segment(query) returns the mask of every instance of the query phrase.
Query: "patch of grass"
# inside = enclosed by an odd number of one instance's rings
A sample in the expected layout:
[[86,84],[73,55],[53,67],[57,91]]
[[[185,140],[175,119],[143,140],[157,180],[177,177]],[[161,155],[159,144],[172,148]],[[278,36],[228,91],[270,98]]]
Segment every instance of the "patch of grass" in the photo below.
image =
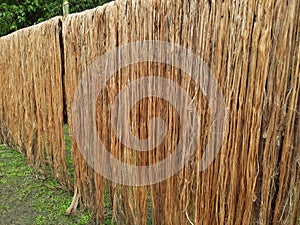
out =
[[54,180],[54,178],[49,176],[46,180],[41,180],[35,177],[32,168],[28,166],[25,157],[16,151],[2,145],[0,148],[0,218],[1,224],[17,224],[28,225],[38,224],[45,225],[61,225],[66,224],[70,225],[77,224],[81,225],[88,224],[91,217],[90,213],[86,210],[82,212],[76,217],[65,215],[65,212],[72,200],[72,194],[59,188],[59,183]]
[[74,167],[73,162],[72,147],[72,143],[71,138],[69,134],[69,130],[67,125],[65,125],[64,128],[65,145],[66,155],[66,162],[68,170],[69,173],[71,177],[71,180],[74,184]]

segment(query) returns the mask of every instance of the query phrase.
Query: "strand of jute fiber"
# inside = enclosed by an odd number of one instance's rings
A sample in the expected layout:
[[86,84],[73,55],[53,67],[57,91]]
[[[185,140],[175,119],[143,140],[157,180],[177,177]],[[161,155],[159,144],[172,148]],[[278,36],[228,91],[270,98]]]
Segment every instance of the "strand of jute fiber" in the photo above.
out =
[[63,111],[62,70],[61,46],[60,39],[62,18],[58,17],[41,24],[17,31],[0,39],[1,56],[0,79],[1,84],[0,97],[0,137],[1,142],[18,150],[26,155],[29,163],[33,165],[39,171],[46,175],[46,165],[48,164],[52,174],[65,188],[72,189],[68,172],[67,172],[65,159]]
[[[124,0],[114,2],[95,9],[67,16],[63,23],[66,74],[65,78],[68,118],[69,127],[72,128],[72,105],[77,88],[78,84],[93,63],[103,54],[121,45],[135,41],[152,40],[169,41],[189,49],[201,57],[211,70],[219,84],[225,99],[227,112],[225,137],[220,151],[211,165],[204,171],[199,171],[197,164],[201,158],[209,137],[209,129],[212,123],[206,98],[192,79],[181,71],[168,65],[150,62],[138,63],[121,69],[107,81],[105,89],[98,96],[96,113],[97,117],[98,136],[111,155],[125,163],[137,165],[147,165],[156,163],[169,155],[174,149],[181,135],[179,118],[172,105],[158,98],[151,97],[141,100],[131,111],[132,131],[140,138],[146,138],[151,131],[148,121],[156,115],[166,119],[168,130],[164,142],[155,149],[146,153],[137,152],[127,148],[120,142],[111,127],[110,114],[110,107],[117,95],[130,81],[149,76],[157,76],[170,79],[180,85],[193,98],[198,110],[200,124],[197,151],[188,164],[172,177],[160,183],[141,187],[131,187],[110,182],[93,171],[92,166],[86,163],[73,137],[73,148],[75,171],[75,194],[68,212],[76,211],[79,202],[92,209],[98,224],[104,219],[104,189],[108,185],[113,211],[113,216],[119,224],[145,224],[151,217],[154,224],[296,224],[299,217],[299,149],[300,119],[299,112],[300,52],[299,48],[300,4],[298,0],[284,1],[243,0],[233,1],[188,1]],[[94,137],[85,137],[88,145],[93,146]],[[77,114],[84,115],[85,111],[81,109]]]

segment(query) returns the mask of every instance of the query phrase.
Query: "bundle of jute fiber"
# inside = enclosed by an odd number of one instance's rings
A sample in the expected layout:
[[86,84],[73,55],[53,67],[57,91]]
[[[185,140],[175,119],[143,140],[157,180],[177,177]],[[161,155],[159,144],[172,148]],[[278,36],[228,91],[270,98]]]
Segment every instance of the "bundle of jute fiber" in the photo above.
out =
[[[299,52],[299,2],[295,0],[288,3],[269,1],[226,1],[222,2],[204,1],[158,1],[117,1],[89,11],[68,16],[63,22],[63,33],[65,50],[66,86],[69,125],[72,129],[72,105],[78,88],[87,92],[85,101],[93,104],[93,93],[96,85],[89,86],[90,90],[78,85],[85,76],[89,77],[88,84],[99,82],[87,73],[98,71],[106,82],[97,99],[96,112],[87,112],[84,107],[78,111],[78,118],[88,115],[92,117],[96,114],[98,136],[93,133],[75,134],[83,138],[87,146],[85,156],[74,138],[73,147],[75,170],[75,190],[74,201],[69,210],[74,210],[79,201],[94,210],[96,219],[100,223],[104,217],[104,193],[106,182],[109,187],[114,218],[121,224],[146,224],[148,220],[156,224],[296,224],[299,215]],[[119,93],[130,83],[142,78],[154,76],[172,80],[190,95],[197,107],[198,119],[200,125],[196,151],[187,164],[175,174],[158,183],[135,187],[105,180],[94,168],[98,165],[112,162],[95,156],[95,161],[87,161],[88,154],[97,156],[94,147],[98,137],[112,157],[125,163],[137,166],[155,164],[172,154],[180,138],[188,138],[181,133],[182,122],[188,115],[179,115],[173,105],[159,98],[150,96],[139,101],[130,111],[131,130],[137,138],[144,139],[158,130],[151,130],[150,119],[157,116],[165,120],[168,128],[164,141],[153,150],[146,152],[139,152],[127,147],[119,138],[112,126],[112,106]],[[118,69],[113,75],[109,73],[110,64],[119,65],[112,61],[105,61],[104,65],[95,65],[102,55],[126,44],[146,40],[171,42],[187,48],[200,57],[210,70],[220,87],[225,100],[227,114],[221,148],[211,165],[202,172],[198,164],[211,137],[210,128],[215,125],[211,118],[207,97],[199,88],[199,84],[183,71],[160,62],[137,62]],[[167,93],[171,91],[170,87],[157,85]],[[149,54],[157,54],[165,50],[158,48],[157,52],[149,51]],[[126,57],[134,58],[134,53],[129,51]],[[184,107],[185,100],[178,98],[178,102]],[[170,164],[165,167],[170,168],[175,165]],[[187,146],[183,151],[190,152]],[[106,72],[97,70],[97,66]],[[211,87],[207,82],[207,90]],[[123,116],[120,110],[118,116]],[[216,146],[219,140],[213,142]]]
[[[73,201],[67,213],[75,212],[79,204],[92,209],[96,224],[106,219],[105,203],[112,207],[112,219],[122,224],[297,224],[299,220],[299,193],[300,105],[299,94],[300,90],[299,1],[280,2],[270,1],[189,1],[125,0],[113,2],[98,8],[62,18],[58,17],[46,22],[0,38],[0,141],[25,153],[30,163],[45,172],[47,162],[52,173],[65,187],[72,189],[65,161],[64,132],[64,106],[66,102],[68,120],[72,141],[75,180]],[[109,196],[109,203],[105,202],[104,196]],[[210,146],[214,151],[207,151]]]
[[65,154],[63,110],[62,58],[61,28],[62,24],[61,17],[57,17],[48,21],[28,28],[22,29],[9,35],[0,38],[1,52],[1,69],[0,67],[1,95],[0,105],[1,111],[1,142],[17,149],[26,155],[29,163],[46,175],[46,164],[48,164],[54,177],[66,188],[71,190],[72,188],[66,166]]

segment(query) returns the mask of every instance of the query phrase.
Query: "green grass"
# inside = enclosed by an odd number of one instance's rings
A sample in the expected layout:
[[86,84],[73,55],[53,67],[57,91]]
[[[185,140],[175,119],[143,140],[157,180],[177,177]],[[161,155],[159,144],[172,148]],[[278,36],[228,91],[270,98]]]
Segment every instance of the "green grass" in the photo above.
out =
[[64,128],[65,143],[66,155],[66,162],[68,170],[68,171],[71,177],[71,182],[74,183],[74,170],[72,154],[71,150],[72,148],[72,143],[71,138],[69,134],[69,130],[67,125],[65,125]]
[[[47,180],[35,172],[32,167],[28,166],[25,156],[13,149],[0,144],[0,225],[4,224],[41,225],[63,225],[61,224],[71,225],[75,224],[79,225],[92,224],[91,219],[91,213],[87,210],[83,210],[76,216],[67,216],[65,212],[72,200],[72,193],[61,189],[59,183],[51,176],[49,167],[47,165]],[[74,169],[71,149],[72,145],[68,127],[64,126],[66,150],[66,161],[69,173],[71,177],[71,181],[74,182]],[[104,225],[116,224],[111,215],[112,210],[108,189],[105,189],[105,218]]]
[[0,224],[15,224],[30,225],[35,224],[48,225],[77,224],[81,225],[88,224],[90,220],[90,213],[86,210],[82,212],[76,217],[65,215],[65,212],[72,200],[72,193],[63,190],[59,188],[59,183],[54,178],[49,176],[46,180],[42,180],[36,177],[32,168],[28,166],[25,157],[18,152],[5,146],[1,145],[0,150]]

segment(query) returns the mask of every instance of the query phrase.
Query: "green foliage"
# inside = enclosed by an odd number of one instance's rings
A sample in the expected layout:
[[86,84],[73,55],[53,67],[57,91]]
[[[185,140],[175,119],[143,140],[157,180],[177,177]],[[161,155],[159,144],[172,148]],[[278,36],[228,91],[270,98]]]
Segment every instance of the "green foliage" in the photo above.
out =
[[[0,36],[8,34],[17,30],[49,19],[55,16],[62,15],[62,4],[63,0],[4,0],[0,0]],[[99,6],[111,1],[113,0],[83,0],[79,1],[75,0],[69,0],[70,6],[70,12],[72,13],[81,11]]]

